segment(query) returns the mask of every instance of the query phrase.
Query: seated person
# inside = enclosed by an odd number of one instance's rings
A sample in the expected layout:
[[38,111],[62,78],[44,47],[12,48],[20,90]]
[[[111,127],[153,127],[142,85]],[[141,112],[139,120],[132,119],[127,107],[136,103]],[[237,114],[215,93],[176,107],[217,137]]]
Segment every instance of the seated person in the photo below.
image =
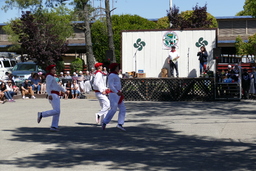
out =
[[7,98],[9,102],[15,102],[8,89],[7,88],[6,83],[4,82],[2,82],[0,86],[0,90],[3,94],[4,92],[4,96],[6,97],[6,100]]
[[12,80],[7,80],[7,85],[6,85],[8,90],[9,90],[10,93],[12,97],[15,95],[17,95],[18,91],[19,93],[19,88],[17,86],[13,85]]
[[68,83],[64,83],[64,86],[67,92],[65,96],[64,94],[64,98],[67,99],[68,99],[71,94],[71,82],[69,81],[66,82]]
[[26,94],[30,94],[33,99],[37,98],[34,96],[34,90],[33,92],[32,88],[31,84],[30,84],[28,79],[26,79],[24,83],[21,85],[21,89],[22,97],[23,99],[27,98],[25,96]]
[[73,80],[73,84],[71,85],[71,89],[72,99],[77,99],[77,98],[80,93],[79,89],[79,85],[78,85],[76,80]]
[[0,103],[3,104],[7,101],[4,100],[4,96],[5,96],[3,92],[0,91]]
[[45,75],[44,73],[40,75],[41,83],[40,81],[41,85],[40,83],[41,87],[41,91],[40,89],[41,93],[42,94],[46,94],[46,73]]
[[39,73],[34,73],[31,79],[32,89],[32,90],[37,92],[38,95],[41,89],[41,80],[38,74]]

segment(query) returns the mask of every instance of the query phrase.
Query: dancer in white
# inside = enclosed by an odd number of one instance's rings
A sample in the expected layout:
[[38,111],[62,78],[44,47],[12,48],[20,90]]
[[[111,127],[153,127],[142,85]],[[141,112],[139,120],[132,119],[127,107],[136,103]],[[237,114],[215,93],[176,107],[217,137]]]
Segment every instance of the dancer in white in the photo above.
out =
[[113,63],[109,66],[111,73],[110,71],[110,75],[108,77],[107,85],[109,86],[110,90],[109,96],[110,104],[111,109],[108,112],[102,123],[102,129],[105,130],[107,124],[110,122],[117,110],[118,107],[119,109],[118,120],[118,124],[116,127],[121,130],[123,131],[127,131],[123,127],[124,122],[126,114],[126,109],[123,100],[124,97],[121,91],[121,83],[120,78],[118,75],[119,69],[119,64],[117,63]]
[[95,92],[95,95],[99,101],[101,108],[101,110],[97,113],[95,114],[96,120],[96,124],[101,124],[100,122],[103,120],[107,113],[110,107],[110,103],[108,97],[105,95],[107,95],[106,91],[109,89],[106,87],[106,83],[104,82],[104,78],[103,78],[105,74],[102,72],[103,66],[102,68],[103,63],[96,63],[95,66],[96,72],[93,74],[95,75],[94,78],[93,85],[92,85]]
[[46,88],[49,100],[53,108],[53,110],[50,110],[42,112],[38,112],[38,115],[37,122],[40,123],[42,118],[45,117],[53,116],[52,118],[52,122],[51,126],[50,131],[59,131],[58,127],[60,112],[60,95],[63,95],[63,93],[60,94],[60,92],[66,92],[63,87],[59,85],[54,77],[54,74],[56,74],[56,70],[55,66],[57,65],[51,65],[46,68],[46,69],[48,72],[46,79]]

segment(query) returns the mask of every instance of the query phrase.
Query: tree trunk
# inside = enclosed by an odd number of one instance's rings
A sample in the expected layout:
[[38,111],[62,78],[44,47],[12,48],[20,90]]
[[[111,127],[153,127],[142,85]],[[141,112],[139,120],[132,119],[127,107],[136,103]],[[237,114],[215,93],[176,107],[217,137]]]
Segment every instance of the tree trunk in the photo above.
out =
[[91,33],[90,23],[89,14],[88,4],[89,0],[88,0],[84,3],[83,4],[84,16],[85,30],[84,28],[85,40],[85,44],[87,60],[87,70],[91,70],[91,68],[94,68],[95,60],[93,52],[92,42]]
[[113,56],[111,62],[114,63],[116,62],[115,50],[114,41],[113,34],[112,25],[110,13],[111,13],[110,9],[109,0],[105,0],[105,9],[106,15],[107,29],[108,33],[109,51],[110,49],[113,53],[112,52]]

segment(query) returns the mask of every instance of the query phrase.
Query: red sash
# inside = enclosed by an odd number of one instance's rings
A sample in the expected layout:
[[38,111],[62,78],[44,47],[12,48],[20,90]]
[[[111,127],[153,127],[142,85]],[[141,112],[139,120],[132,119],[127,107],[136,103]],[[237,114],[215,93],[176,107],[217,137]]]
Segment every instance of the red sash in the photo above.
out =
[[53,94],[57,94],[59,96],[63,96],[63,94],[58,91],[54,91],[54,90],[50,92]]

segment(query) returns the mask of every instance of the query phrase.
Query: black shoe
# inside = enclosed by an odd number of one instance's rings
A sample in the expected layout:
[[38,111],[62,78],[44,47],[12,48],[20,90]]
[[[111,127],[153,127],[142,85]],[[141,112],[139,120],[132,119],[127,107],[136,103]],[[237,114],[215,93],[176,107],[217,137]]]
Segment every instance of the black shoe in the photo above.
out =
[[104,123],[102,123],[102,129],[105,130],[106,128],[106,124]]
[[38,115],[37,122],[40,123],[42,118],[42,112],[38,112]]

